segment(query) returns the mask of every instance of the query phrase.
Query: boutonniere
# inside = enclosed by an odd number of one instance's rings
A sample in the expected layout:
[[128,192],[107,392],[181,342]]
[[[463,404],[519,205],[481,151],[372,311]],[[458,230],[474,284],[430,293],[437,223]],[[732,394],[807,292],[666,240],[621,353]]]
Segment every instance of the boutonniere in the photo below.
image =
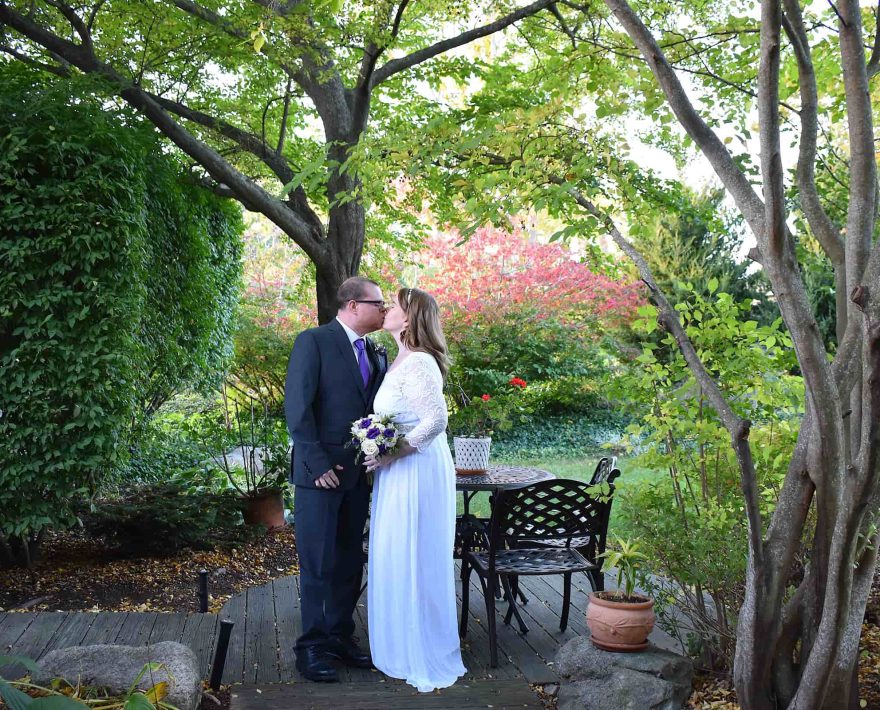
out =
[[376,354],[380,358],[387,363],[387,350],[385,346],[371,341]]

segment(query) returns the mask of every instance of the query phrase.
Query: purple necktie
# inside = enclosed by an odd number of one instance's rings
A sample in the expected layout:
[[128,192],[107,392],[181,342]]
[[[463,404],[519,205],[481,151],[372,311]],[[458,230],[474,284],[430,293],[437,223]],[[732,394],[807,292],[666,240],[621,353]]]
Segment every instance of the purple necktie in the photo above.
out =
[[365,388],[369,381],[370,376],[369,365],[365,351],[365,343],[363,339],[359,338],[354,341],[354,344],[357,351],[357,356],[358,364]]

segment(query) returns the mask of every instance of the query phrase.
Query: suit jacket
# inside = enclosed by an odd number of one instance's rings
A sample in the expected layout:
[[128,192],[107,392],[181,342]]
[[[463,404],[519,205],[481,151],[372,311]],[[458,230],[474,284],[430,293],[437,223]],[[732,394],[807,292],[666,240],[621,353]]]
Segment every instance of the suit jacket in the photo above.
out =
[[295,485],[316,488],[314,481],[337,464],[344,468],[336,473],[340,479],[340,489],[352,489],[364,471],[364,466],[355,464],[356,449],[345,445],[351,440],[350,425],[357,419],[372,412],[373,400],[387,369],[387,357],[378,351],[373,343],[367,338],[365,349],[372,366],[372,377],[365,388],[351,344],[341,324],[335,319],[328,324],[304,331],[297,336],[290,357],[285,388],[285,415],[293,446],[290,481]]

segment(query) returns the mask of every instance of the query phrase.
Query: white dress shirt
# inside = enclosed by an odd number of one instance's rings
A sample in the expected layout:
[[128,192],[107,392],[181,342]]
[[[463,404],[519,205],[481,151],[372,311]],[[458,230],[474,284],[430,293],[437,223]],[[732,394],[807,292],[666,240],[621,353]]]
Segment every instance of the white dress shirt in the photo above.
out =
[[356,363],[358,360],[358,351],[354,341],[360,339],[364,341],[365,355],[370,373],[372,376],[373,368],[370,359],[366,352],[366,337],[359,335],[337,317],[336,319],[342,326],[350,342],[355,358]]

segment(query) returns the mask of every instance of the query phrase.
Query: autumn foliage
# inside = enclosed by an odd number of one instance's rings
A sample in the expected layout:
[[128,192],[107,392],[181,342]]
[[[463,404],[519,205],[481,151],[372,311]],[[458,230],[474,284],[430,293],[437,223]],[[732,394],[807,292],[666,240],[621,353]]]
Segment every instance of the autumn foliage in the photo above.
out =
[[607,355],[602,346],[625,330],[644,301],[641,285],[630,280],[615,280],[592,270],[574,257],[567,247],[558,243],[541,243],[521,231],[508,232],[497,228],[481,228],[463,245],[457,232],[440,233],[428,241],[419,261],[426,266],[419,285],[435,295],[443,310],[444,328],[454,362],[452,376],[469,393],[502,391],[513,375],[544,386],[536,388],[534,397],[556,384],[562,390],[574,391],[587,379],[600,377]]

